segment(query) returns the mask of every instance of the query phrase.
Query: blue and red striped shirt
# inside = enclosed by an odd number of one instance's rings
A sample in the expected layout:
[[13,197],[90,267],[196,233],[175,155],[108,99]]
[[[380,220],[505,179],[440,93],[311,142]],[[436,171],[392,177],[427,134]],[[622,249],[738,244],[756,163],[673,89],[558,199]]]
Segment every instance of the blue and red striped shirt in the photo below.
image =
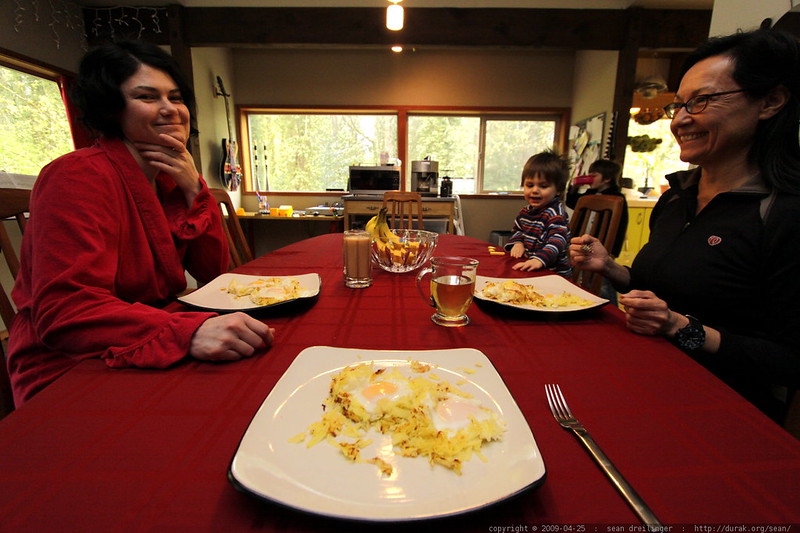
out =
[[568,225],[568,216],[560,199],[557,195],[552,201],[545,206],[540,208],[524,207],[516,217],[514,227],[514,233],[505,245],[505,250],[510,250],[516,242],[522,242],[525,247],[525,259],[537,258],[544,264],[544,268],[551,270],[565,277],[571,277],[572,271],[568,251],[568,245],[571,237]]

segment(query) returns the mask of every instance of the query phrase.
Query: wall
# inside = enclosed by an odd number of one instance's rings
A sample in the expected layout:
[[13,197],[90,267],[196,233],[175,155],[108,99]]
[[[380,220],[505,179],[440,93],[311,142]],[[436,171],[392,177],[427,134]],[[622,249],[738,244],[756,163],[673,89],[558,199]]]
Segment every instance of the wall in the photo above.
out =
[[756,1],[728,0],[715,0],[711,21],[709,35],[716,36],[730,34],[740,30],[746,31],[758,28],[765,18],[772,18],[774,25],[796,2],[788,0],[760,0]]
[[[192,50],[193,80],[197,103],[197,120],[199,133],[201,164],[199,170],[210,187],[223,188],[220,176],[220,165],[223,157],[222,138],[229,138],[225,110],[225,98],[217,95],[218,89],[216,77],[220,76],[227,92],[232,93],[234,86],[232,63],[230,50],[221,48],[197,48]],[[237,208],[240,204],[240,192],[229,193],[234,204]],[[231,119],[233,122],[234,104],[232,98],[230,102]]]
[[606,147],[612,114],[618,59],[618,51],[606,51],[586,50],[576,52],[574,75],[575,82],[572,89],[572,123],[578,122],[604,112],[606,116],[603,144]]
[[561,51],[469,51],[444,49],[409,51],[398,54],[382,49],[276,50],[238,49],[233,56],[236,87],[235,98],[239,104],[288,105],[298,104],[335,105],[386,105],[568,107],[571,103],[570,92],[563,89],[572,85],[573,67],[573,53]]
[[[0,47],[67,71],[75,71],[85,49],[82,21],[76,4],[66,0],[55,3],[41,1],[37,10],[29,0],[20,0],[16,2],[0,2]],[[57,22],[53,23],[53,15]],[[54,12],[53,4],[57,5]]]

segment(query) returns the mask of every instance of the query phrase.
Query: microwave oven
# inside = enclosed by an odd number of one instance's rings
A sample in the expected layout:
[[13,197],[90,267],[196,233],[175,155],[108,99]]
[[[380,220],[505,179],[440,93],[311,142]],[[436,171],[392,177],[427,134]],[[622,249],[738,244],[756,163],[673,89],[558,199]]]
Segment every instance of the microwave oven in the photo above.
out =
[[400,190],[400,175],[401,167],[395,166],[349,166],[348,190],[350,194],[359,195],[382,195],[385,191]]

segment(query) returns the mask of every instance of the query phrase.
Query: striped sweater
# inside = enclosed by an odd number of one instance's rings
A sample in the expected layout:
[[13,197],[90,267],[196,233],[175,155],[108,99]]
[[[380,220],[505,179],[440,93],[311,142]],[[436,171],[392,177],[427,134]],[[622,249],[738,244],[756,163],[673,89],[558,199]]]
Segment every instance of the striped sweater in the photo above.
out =
[[510,250],[516,242],[522,242],[525,247],[525,259],[537,258],[544,264],[544,268],[551,270],[565,277],[570,277],[572,273],[568,251],[570,236],[568,224],[568,216],[560,199],[557,195],[550,203],[543,207],[538,209],[527,206],[522,209],[515,220],[514,233],[505,245],[505,250]]

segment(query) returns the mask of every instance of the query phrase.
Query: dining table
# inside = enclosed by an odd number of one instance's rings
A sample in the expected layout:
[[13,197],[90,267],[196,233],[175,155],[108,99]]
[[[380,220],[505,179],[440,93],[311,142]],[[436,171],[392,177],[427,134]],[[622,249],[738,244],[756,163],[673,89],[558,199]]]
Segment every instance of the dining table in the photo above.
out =
[[[417,292],[417,272],[393,273],[373,266],[371,287],[348,289],[342,281],[342,232],[305,239],[262,256],[236,269],[234,274],[264,276],[320,275],[319,293],[314,297],[252,313],[275,330],[274,345],[236,362],[210,363],[186,358],[168,369],[110,369],[102,360],[84,360],[0,422],[0,531],[207,532],[419,531],[576,533],[649,531],[571,432],[559,426],[548,407],[545,384],[559,384],[572,411],[664,526],[655,530],[680,533],[787,532],[800,525],[800,442],[666,339],[630,332],[623,312],[611,303],[576,312],[536,312],[475,300],[467,311],[471,323],[463,327],[442,327],[431,322],[432,309]],[[229,469],[243,437],[262,404],[300,353],[315,347],[416,352],[470,348],[486,356],[517,405],[541,455],[547,473],[528,488],[446,516],[378,521],[332,517],[253,495],[229,479]],[[466,236],[442,234],[432,255],[469,257],[479,260],[478,275],[501,278],[529,278],[543,273],[514,270],[515,258],[491,250],[488,242]],[[355,488],[337,465],[343,510]],[[454,474],[452,487],[480,486],[489,480]],[[167,305],[170,311],[192,310],[178,300]],[[324,467],[316,475],[334,476]]]

